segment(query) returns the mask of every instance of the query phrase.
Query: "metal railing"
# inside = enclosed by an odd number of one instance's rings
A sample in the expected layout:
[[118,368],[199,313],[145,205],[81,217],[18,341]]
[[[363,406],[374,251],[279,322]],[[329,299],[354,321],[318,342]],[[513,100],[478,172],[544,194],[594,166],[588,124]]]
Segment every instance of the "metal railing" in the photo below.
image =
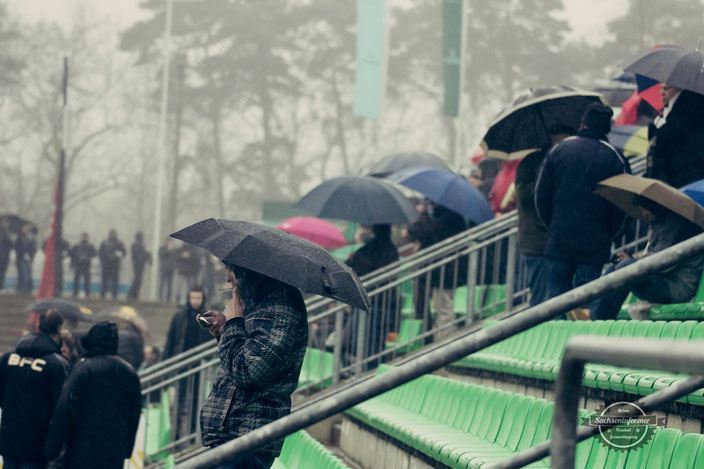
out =
[[[449,343],[389,371],[322,400],[313,406],[309,406],[216,448],[189,459],[177,467],[185,469],[197,468],[204,469],[214,467],[315,423],[421,376],[448,365],[467,355],[478,351],[543,322],[557,317],[569,310],[636,282],[645,277],[669,268],[686,259],[704,252],[704,233],[684,242],[645,258],[631,265],[572,290],[504,320],[490,328],[481,329],[467,336]],[[577,416],[569,424],[574,425]],[[576,379],[581,382],[581,373]]]

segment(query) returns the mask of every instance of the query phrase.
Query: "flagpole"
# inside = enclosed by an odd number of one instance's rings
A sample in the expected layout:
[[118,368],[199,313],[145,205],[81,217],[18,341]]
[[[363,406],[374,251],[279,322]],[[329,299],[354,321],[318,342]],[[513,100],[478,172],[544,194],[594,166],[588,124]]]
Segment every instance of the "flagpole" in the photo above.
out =
[[168,101],[168,95],[171,47],[172,12],[173,8],[173,0],[165,0],[166,4],[165,19],[163,65],[160,118],[158,137],[159,139],[158,146],[157,177],[152,245],[151,292],[151,298],[156,301],[158,300],[160,260],[158,254],[161,235],[161,226],[165,172],[165,164],[167,149],[166,141]]
[[63,290],[63,214],[65,183],[65,161],[69,138],[68,109],[67,101],[68,93],[68,57],[65,56],[63,60],[62,101],[63,112],[62,127],[62,142],[59,157],[57,189],[56,224],[56,231],[54,240],[55,258],[55,269],[53,293],[55,297],[61,297]]

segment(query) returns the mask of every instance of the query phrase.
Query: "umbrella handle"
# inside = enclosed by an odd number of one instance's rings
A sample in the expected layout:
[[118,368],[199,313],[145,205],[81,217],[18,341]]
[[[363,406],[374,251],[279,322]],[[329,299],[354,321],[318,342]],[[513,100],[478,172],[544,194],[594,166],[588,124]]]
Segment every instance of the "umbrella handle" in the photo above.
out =
[[332,294],[334,294],[338,292],[337,288],[334,287],[330,273],[327,270],[325,266],[321,266],[321,271],[323,274],[323,283],[325,290]]

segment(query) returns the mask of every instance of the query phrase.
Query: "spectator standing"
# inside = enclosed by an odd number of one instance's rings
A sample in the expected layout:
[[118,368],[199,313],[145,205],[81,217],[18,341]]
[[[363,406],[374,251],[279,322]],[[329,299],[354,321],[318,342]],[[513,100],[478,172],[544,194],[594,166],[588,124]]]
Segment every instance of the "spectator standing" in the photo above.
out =
[[651,141],[647,158],[646,176],[660,180],[674,187],[678,188],[704,178],[704,95],[681,89],[665,84],[661,84],[661,95],[665,106],[662,117],[657,117],[649,128],[649,137]]
[[147,263],[152,264],[152,256],[146,249],[144,245],[143,234],[142,232],[137,232],[135,236],[135,240],[131,247],[131,252],[133,271],[134,275],[132,284],[128,296],[128,298],[135,300],[138,299],[145,267]]
[[[531,307],[538,304],[546,299],[547,287],[547,275],[545,271],[543,254],[547,240],[547,231],[545,227],[540,221],[534,204],[535,185],[540,167],[548,150],[547,148],[532,153],[526,156],[517,167],[515,178],[515,186],[517,201],[518,223],[518,245],[523,265],[524,274],[531,293],[530,303]],[[561,126],[550,129],[552,147],[574,133],[574,129]]]
[[119,282],[119,275],[121,260],[126,254],[126,250],[124,244],[118,238],[115,229],[109,231],[108,239],[102,242],[99,251],[99,257],[101,262],[102,274],[101,299],[105,298],[107,292],[110,291],[113,299],[117,298]]
[[[431,272],[430,285],[432,289],[432,296],[434,309],[436,316],[434,328],[439,328],[455,320],[454,305],[454,290],[459,285],[466,285],[468,265],[467,256],[463,256],[457,261],[457,267],[455,276],[455,264],[451,264],[444,269],[437,269]],[[414,241],[418,242],[421,249],[428,247],[462,232],[468,228],[466,221],[461,215],[440,205],[432,204],[430,216],[424,215],[413,225],[409,229],[409,234]],[[416,317],[420,319],[425,316],[427,294],[426,289],[426,278],[423,274],[418,280],[417,295],[415,302]],[[435,334],[435,339],[439,340],[451,334],[452,328],[448,328]]]
[[61,354],[67,361],[70,370],[73,367],[80,359],[77,348],[75,339],[72,334],[69,330],[63,329],[60,334],[61,342],[61,346],[60,348]]
[[0,453],[3,457],[3,469],[42,469],[46,467],[43,451],[51,418],[69,369],[68,364],[61,354],[60,337],[63,320],[60,314],[52,309],[39,315],[38,332],[29,334],[20,339],[15,350],[4,355],[0,361],[0,406],[2,410],[2,418],[0,422]]
[[177,302],[180,302],[186,295],[190,288],[198,283],[198,276],[200,269],[202,256],[200,251],[195,247],[185,243],[177,252],[175,259],[176,285],[175,292]]
[[4,289],[5,280],[10,258],[10,254],[13,247],[13,238],[10,231],[9,219],[5,218],[1,218],[0,221],[0,291]]
[[[289,414],[291,405],[291,395],[297,386],[308,339],[307,313],[303,297],[298,289],[249,270],[226,264],[228,281],[234,286],[232,299],[223,312],[208,311],[205,316],[211,323],[211,332],[219,338],[218,348],[221,367],[201,411],[201,423],[202,441],[205,446],[216,447]],[[280,453],[283,443],[283,438],[242,457],[238,461],[222,467],[243,468],[269,468]]]
[[630,172],[628,164],[618,151],[609,144],[606,135],[610,130],[613,111],[608,107],[594,102],[587,109],[582,119],[581,128],[574,137],[567,138],[551,149],[542,164],[535,187],[535,200],[537,213],[547,230],[547,239],[544,251],[547,276],[547,300],[599,277],[603,266],[610,257],[612,241],[624,225],[625,215],[613,205],[593,192],[598,182],[616,175]]
[[[355,272],[360,277],[383,267],[398,260],[399,256],[398,251],[391,239],[391,226],[387,224],[380,224],[370,227],[374,237],[370,239],[360,249],[353,253],[346,262]],[[388,333],[396,329],[397,315],[397,299],[396,288],[391,288],[381,295],[374,304],[367,323],[366,346],[365,357],[373,356],[383,349]],[[378,362],[371,362],[367,365],[371,368],[378,366]],[[354,330],[358,330],[355,325]]]
[[16,261],[18,276],[17,291],[23,293],[31,293],[33,288],[32,273],[32,262],[36,252],[37,247],[36,242],[36,237],[32,225],[28,223],[24,225],[15,245]]
[[80,287],[80,281],[83,280],[84,291],[86,297],[90,297],[91,285],[91,264],[92,258],[96,256],[96,250],[93,244],[89,242],[89,237],[87,233],[81,234],[81,241],[70,249],[69,253],[71,260],[71,264],[74,270],[73,296],[77,297]]
[[55,460],[65,445],[64,467],[74,469],[86,468],[123,469],[124,460],[130,458],[134,444],[142,406],[141,389],[138,375],[128,363],[116,355],[118,346],[118,330],[114,323],[98,322],[80,339],[86,358],[74,367],[62,391],[51,422],[45,448],[46,460]]
[[165,244],[160,247],[158,255],[159,255],[160,278],[159,295],[160,300],[170,302],[171,300],[173,282],[175,258],[176,252],[173,245],[173,239],[168,237]]

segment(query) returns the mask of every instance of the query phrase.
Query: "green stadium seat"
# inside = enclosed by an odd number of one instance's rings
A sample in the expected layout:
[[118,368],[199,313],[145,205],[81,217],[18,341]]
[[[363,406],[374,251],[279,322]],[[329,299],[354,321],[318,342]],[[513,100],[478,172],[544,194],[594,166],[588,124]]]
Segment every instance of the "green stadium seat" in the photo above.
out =
[[334,370],[334,356],[332,353],[313,348],[307,348],[299,376],[298,387],[317,382],[316,387],[326,387],[332,385],[332,378]]
[[398,353],[408,353],[416,350],[422,346],[422,340],[412,341],[412,339],[419,336],[423,331],[423,321],[419,319],[402,319],[399,329],[398,339],[394,342],[387,341],[385,345],[387,349],[395,347],[402,344],[408,344],[395,351]]
[[286,437],[280,456],[274,462],[271,469],[306,469],[310,468],[323,469],[339,469],[348,468],[348,466],[324,446],[309,435],[304,431],[300,431]]

